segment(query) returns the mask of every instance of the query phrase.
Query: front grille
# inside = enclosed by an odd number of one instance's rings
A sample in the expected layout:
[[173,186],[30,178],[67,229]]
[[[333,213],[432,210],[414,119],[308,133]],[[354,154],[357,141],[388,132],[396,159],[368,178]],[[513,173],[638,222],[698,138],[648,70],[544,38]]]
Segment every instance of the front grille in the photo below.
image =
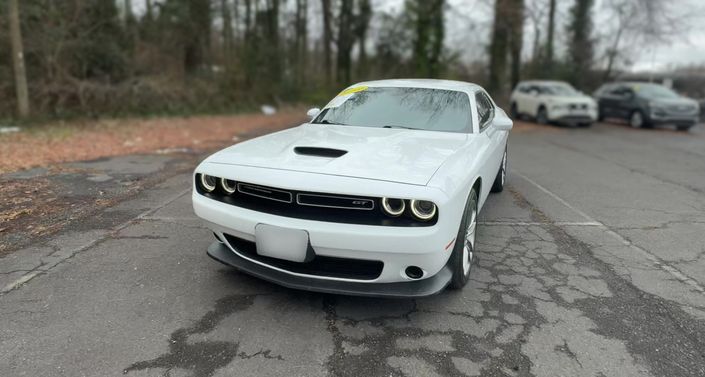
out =
[[374,200],[366,198],[358,198],[346,196],[331,195],[311,194],[300,193],[296,195],[297,204],[305,206],[309,206],[329,208],[334,208],[360,210],[373,210],[375,206]]
[[292,193],[288,191],[262,186],[255,185],[244,183],[237,183],[238,192],[248,195],[265,199],[272,200],[285,203],[292,203]]
[[311,220],[340,223],[384,226],[415,227],[433,226],[437,223],[438,215],[429,221],[420,221],[414,218],[408,212],[398,217],[391,217],[382,212],[380,203],[382,199],[376,197],[358,196],[290,190],[242,182],[237,182],[237,192],[231,195],[227,195],[219,188],[212,192],[205,192],[196,184],[197,192],[206,197],[227,204],[273,215]]
[[341,258],[316,255],[313,260],[305,263],[301,263],[263,256],[258,255],[256,251],[256,243],[233,236],[228,234],[224,234],[226,240],[231,247],[244,256],[253,260],[290,272],[308,275],[316,276],[362,280],[373,280],[379,277],[383,269],[384,263],[380,261],[376,261],[346,258]]
[[588,106],[587,104],[569,104],[569,109],[576,110],[576,109],[587,110]]
[[689,105],[671,105],[667,107],[667,109],[669,113],[678,115],[683,114],[695,114],[697,108],[695,106]]

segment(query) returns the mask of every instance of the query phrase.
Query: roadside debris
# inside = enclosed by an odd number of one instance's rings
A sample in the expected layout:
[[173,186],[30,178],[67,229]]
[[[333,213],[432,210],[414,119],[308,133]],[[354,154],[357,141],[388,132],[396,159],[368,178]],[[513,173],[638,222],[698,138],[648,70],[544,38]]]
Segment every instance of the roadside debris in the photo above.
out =
[[261,110],[264,115],[273,115],[277,113],[277,109],[273,106],[269,105],[267,105],[266,104],[261,106]]
[[10,127],[0,127],[0,134],[11,133],[18,132],[21,130],[20,127],[14,126]]

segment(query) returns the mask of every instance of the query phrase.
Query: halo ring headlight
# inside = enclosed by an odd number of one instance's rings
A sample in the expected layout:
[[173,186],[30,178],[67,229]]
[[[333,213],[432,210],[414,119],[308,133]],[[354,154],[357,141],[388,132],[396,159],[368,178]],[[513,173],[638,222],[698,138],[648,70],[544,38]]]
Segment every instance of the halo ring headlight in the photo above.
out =
[[384,197],[381,202],[384,212],[389,215],[395,217],[400,216],[404,212],[406,208],[406,204],[404,200],[400,199],[388,198]]
[[230,195],[236,192],[236,182],[225,178],[221,178],[220,181],[220,185],[222,189],[226,194]]
[[436,215],[437,211],[437,206],[433,202],[422,200],[411,200],[410,206],[412,214],[418,219],[423,221],[427,221],[431,219]]
[[200,174],[199,179],[201,188],[205,191],[210,193],[214,191],[216,187],[217,180],[216,177],[211,176],[204,174]]

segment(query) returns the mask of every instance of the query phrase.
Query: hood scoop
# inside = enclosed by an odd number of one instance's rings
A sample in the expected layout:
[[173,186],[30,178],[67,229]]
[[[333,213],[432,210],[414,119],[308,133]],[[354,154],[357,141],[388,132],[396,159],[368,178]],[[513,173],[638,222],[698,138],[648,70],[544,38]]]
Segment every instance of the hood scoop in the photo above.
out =
[[348,151],[338,149],[317,147],[310,147],[300,146],[294,148],[294,152],[299,155],[312,156],[318,157],[333,158],[337,158],[342,156],[348,153]]

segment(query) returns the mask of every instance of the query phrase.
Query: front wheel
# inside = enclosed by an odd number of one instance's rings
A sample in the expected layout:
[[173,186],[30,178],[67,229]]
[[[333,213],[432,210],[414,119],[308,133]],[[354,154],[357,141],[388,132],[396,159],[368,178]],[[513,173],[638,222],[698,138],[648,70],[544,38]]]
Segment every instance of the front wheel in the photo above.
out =
[[546,125],[549,123],[548,114],[546,108],[542,106],[542,107],[539,108],[536,118],[537,123],[541,124],[542,125]]
[[477,223],[478,207],[478,195],[474,187],[469,196],[459,229],[451,256],[450,265],[453,275],[448,287],[452,289],[460,289],[464,287],[469,280],[474,255]]
[[500,168],[490,191],[496,193],[503,191],[506,179],[507,171],[507,150],[505,149],[500,167]]
[[636,110],[631,114],[629,119],[629,123],[632,128],[643,128],[647,127],[646,119],[645,118],[643,114],[640,110]]

